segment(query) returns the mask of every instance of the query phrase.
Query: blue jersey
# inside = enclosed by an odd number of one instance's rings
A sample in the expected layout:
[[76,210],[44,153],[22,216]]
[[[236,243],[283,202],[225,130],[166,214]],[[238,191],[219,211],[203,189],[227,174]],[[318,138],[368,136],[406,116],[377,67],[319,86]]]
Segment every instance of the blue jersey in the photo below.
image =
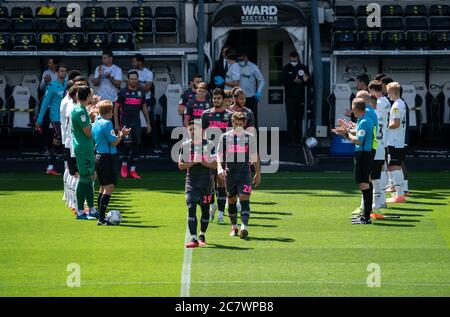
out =
[[57,80],[53,80],[47,87],[41,106],[37,122],[40,126],[48,108],[50,112],[50,120],[54,122],[61,122],[60,113],[60,105],[63,98],[67,83],[66,79],[63,83]]
[[356,133],[356,137],[362,144],[355,144],[355,151],[365,151],[370,152],[373,148],[373,142],[376,138],[374,134],[374,124],[367,113],[363,117],[359,118],[357,122]]
[[375,150],[377,149],[378,145],[378,141],[376,137],[378,132],[378,119],[376,111],[372,107],[371,105],[366,105],[366,115],[371,119],[374,124],[374,126],[373,130],[374,136],[372,144],[372,148]]
[[102,118],[98,118],[92,125],[92,136],[95,143],[96,148],[96,152],[100,154],[116,154],[117,152],[116,146],[114,146],[110,143],[116,141],[118,137],[117,137],[112,124],[111,120],[107,120]]

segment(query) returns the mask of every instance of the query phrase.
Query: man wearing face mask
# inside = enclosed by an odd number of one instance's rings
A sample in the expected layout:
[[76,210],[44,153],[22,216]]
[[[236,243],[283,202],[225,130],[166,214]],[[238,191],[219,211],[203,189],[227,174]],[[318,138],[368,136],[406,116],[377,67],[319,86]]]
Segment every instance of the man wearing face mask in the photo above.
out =
[[259,68],[253,63],[248,60],[248,56],[245,52],[241,52],[238,56],[238,63],[241,69],[240,88],[245,92],[246,98],[246,107],[253,111],[255,119],[255,126],[257,126],[257,104],[261,99],[263,90],[265,85],[265,81],[263,76]]
[[299,62],[299,55],[296,51],[292,51],[289,55],[289,63],[283,69],[283,84],[285,87],[285,99],[289,138],[291,144],[300,143],[301,139],[302,125],[302,121],[305,109],[305,86],[308,86],[310,81],[310,74],[307,67]]

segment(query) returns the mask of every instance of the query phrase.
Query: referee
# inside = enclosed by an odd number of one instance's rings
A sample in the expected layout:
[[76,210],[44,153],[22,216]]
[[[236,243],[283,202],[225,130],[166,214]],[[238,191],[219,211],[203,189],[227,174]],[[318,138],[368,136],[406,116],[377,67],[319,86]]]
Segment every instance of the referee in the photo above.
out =
[[352,111],[356,118],[358,118],[355,135],[351,134],[345,127],[340,127],[332,130],[333,132],[343,136],[355,144],[355,177],[363,196],[364,208],[364,213],[359,216],[358,218],[352,219],[352,224],[371,224],[370,216],[372,211],[373,193],[373,189],[370,185],[369,175],[374,158],[374,152],[372,151],[372,147],[374,136],[374,123],[366,112],[366,103],[364,99],[360,98],[355,98],[352,103]]
[[116,136],[111,120],[113,113],[113,103],[109,100],[103,100],[98,103],[100,117],[96,120],[92,126],[92,133],[96,146],[95,168],[100,186],[98,198],[98,206],[100,213],[98,225],[107,225],[109,224],[105,219],[106,212],[112,193],[117,182],[117,175],[115,169],[115,158],[117,151],[116,146],[121,142],[122,138],[130,133],[131,129],[123,127]]

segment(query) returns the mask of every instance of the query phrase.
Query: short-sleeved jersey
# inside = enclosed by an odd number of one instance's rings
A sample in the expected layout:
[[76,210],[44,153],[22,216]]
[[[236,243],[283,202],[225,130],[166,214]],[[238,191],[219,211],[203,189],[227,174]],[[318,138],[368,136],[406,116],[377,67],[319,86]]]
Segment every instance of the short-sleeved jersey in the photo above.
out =
[[91,122],[87,111],[85,107],[84,107],[77,103],[74,107],[71,113],[72,128],[73,140],[72,140],[75,153],[85,153],[94,154],[94,144],[93,140],[87,137],[84,132],[83,129],[89,126]]
[[233,112],[227,109],[223,109],[223,111],[216,111],[214,107],[210,109],[206,110],[202,113],[201,119],[202,121],[202,129],[217,128],[221,129],[223,133],[226,132],[227,128],[232,127],[231,119]]
[[378,120],[378,127],[379,127],[377,135],[379,146],[387,147],[387,139],[389,120],[390,111],[391,105],[389,101],[386,97],[382,96],[381,97],[377,99],[377,107],[376,111]]
[[143,91],[136,89],[137,90],[132,90],[127,87],[122,89],[119,93],[116,104],[119,108],[120,113],[119,116],[120,125],[140,125],[140,112],[146,105],[145,94]]
[[196,94],[195,91],[192,90],[192,88],[187,88],[183,93],[180,98],[179,105],[182,106],[186,106],[189,101],[195,98]]
[[245,106],[241,108],[236,106],[237,105],[233,105],[228,109],[231,110],[233,112],[242,112],[244,113],[246,117],[246,121],[245,128],[251,127],[255,127],[255,119],[253,111]]
[[372,151],[373,147],[373,140],[375,136],[374,131],[374,123],[366,113],[363,117],[359,118],[357,122],[356,133],[356,137],[362,144],[355,144],[355,151],[363,151],[368,152]]
[[378,132],[378,120],[377,115],[375,109],[373,109],[371,105],[366,105],[366,115],[373,121],[374,125],[373,132],[373,136],[372,149],[376,150],[378,146],[378,142],[377,138]]
[[109,67],[102,65],[98,66],[95,70],[94,75],[95,79],[99,77],[99,68],[101,67],[103,70],[103,75],[97,90],[97,94],[104,100],[116,101],[117,97],[117,93],[118,89],[114,85],[109,78],[106,78],[105,74],[110,73],[114,80],[122,80],[122,69],[118,66],[113,64]]
[[117,152],[116,146],[114,146],[110,143],[117,140],[117,136],[113,128],[111,120],[107,120],[103,118],[99,118],[92,124],[92,134],[95,145],[96,152],[100,154],[116,154]]
[[406,106],[403,100],[399,98],[393,104],[390,111],[389,120],[393,120],[398,119],[400,120],[400,126],[395,129],[389,129],[388,134],[388,138],[387,145],[392,146],[396,148],[404,148],[405,144],[406,122],[407,124],[406,115]]
[[66,94],[66,95],[62,100],[60,104],[60,112],[61,132],[61,139],[63,144],[65,145],[67,129],[67,120],[66,116],[67,106],[70,100],[71,100],[68,94]]
[[199,101],[198,99],[194,98],[189,101],[186,106],[184,113],[185,118],[188,118],[188,120],[196,120],[201,119],[201,117],[204,111],[211,108],[211,103],[209,99],[207,99],[204,101]]
[[[138,73],[139,83],[144,86],[147,82],[153,82],[154,80],[154,76],[153,72],[148,69],[149,68],[144,67],[144,68],[140,70],[136,69],[136,70]],[[148,99],[152,98],[151,97],[151,92],[149,91],[145,94],[145,98]]]
[[256,140],[253,134],[246,131],[244,131],[240,134],[236,134],[232,129],[222,135],[219,141],[217,153],[218,153],[218,160],[225,163],[225,166],[227,173],[250,173],[251,156],[257,152],[256,144]]
[[[190,139],[183,142],[179,155],[179,162],[183,162],[188,163],[194,161],[196,155],[201,155],[202,161],[212,161],[216,159],[216,154],[215,150],[214,143],[206,139],[202,139],[201,143],[194,143],[192,139]],[[186,178],[186,182],[189,182],[193,187],[198,183],[206,181],[210,181],[211,177],[211,169],[208,168],[198,163],[187,169]]]

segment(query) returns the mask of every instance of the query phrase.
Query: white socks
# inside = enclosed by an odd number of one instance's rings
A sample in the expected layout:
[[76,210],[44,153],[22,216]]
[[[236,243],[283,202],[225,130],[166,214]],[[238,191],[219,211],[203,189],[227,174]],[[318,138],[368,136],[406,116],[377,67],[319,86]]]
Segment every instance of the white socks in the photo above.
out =
[[404,192],[408,192],[409,191],[408,186],[408,180],[404,180],[403,185],[403,190]]
[[54,169],[54,166],[51,164],[49,164],[47,168],[48,172],[49,171]]
[[63,200],[67,200],[68,185],[67,184],[69,175],[69,170],[66,168],[64,172],[63,177],[64,189]]
[[382,171],[381,176],[379,181],[380,181],[381,194],[380,201],[383,207],[385,205],[386,201],[386,194],[387,178],[387,173],[386,171]]
[[383,205],[383,203],[381,203],[382,194],[381,185],[381,180],[379,179],[374,179],[373,181],[372,179],[373,189],[373,207],[376,209],[378,209],[382,207]]
[[393,170],[395,171],[391,171],[392,178],[396,193],[397,193],[397,196],[402,196],[404,195],[403,188],[404,179],[402,170]]
[[136,168],[135,166],[131,166],[130,168],[130,172],[135,172]]

